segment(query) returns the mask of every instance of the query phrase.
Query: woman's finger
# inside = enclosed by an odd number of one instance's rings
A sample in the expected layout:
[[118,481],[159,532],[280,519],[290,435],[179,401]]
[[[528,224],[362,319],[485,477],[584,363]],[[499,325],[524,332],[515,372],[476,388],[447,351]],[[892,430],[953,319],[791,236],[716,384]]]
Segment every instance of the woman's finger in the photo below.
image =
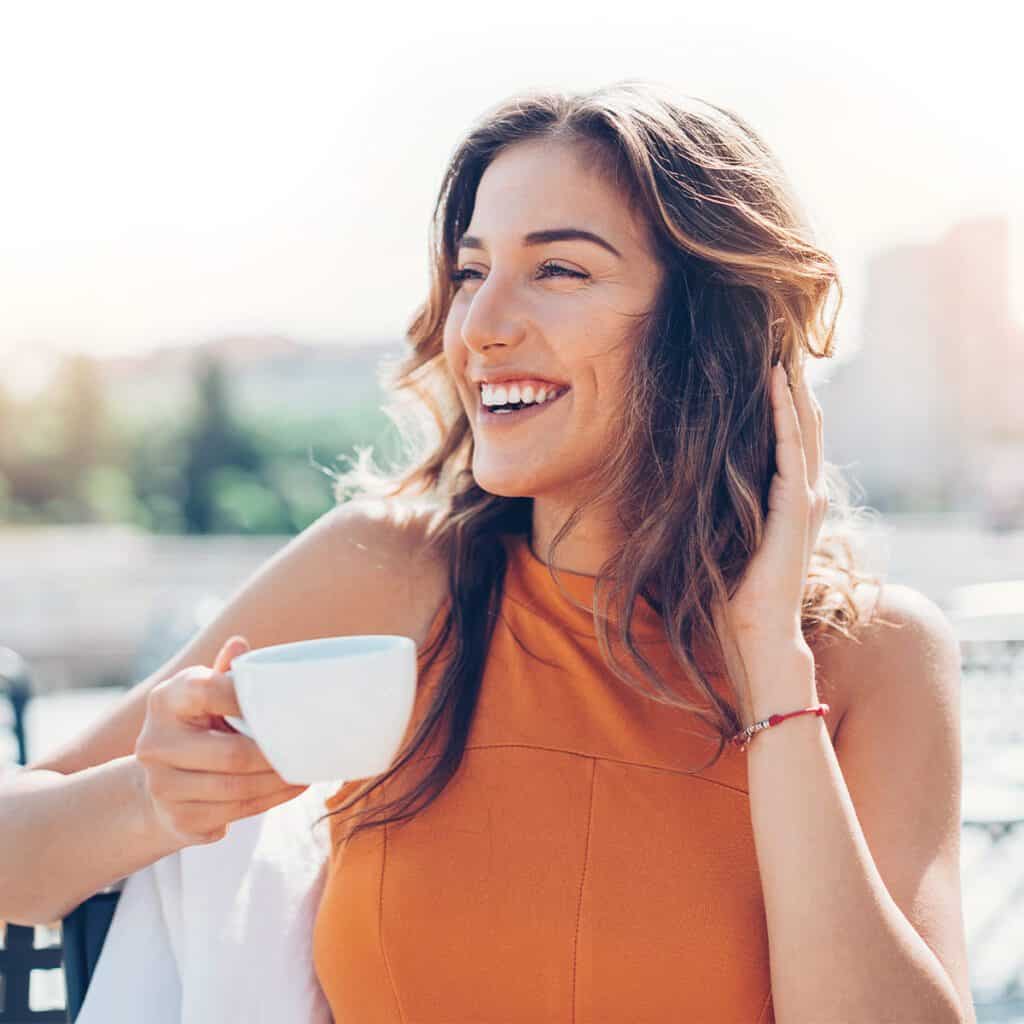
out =
[[817,422],[817,430],[819,461],[819,478],[824,484],[824,469],[825,465],[824,454],[823,425],[823,411],[821,406],[816,397],[812,394],[813,403]]
[[184,802],[173,805],[173,821],[175,829],[182,835],[197,836],[222,829],[232,821],[264,812],[301,794],[306,786],[293,786],[266,796],[225,803],[195,802]]
[[806,356],[800,358],[796,377],[792,391],[801,429],[809,485],[813,488],[817,488],[822,472],[822,453],[820,445],[820,424],[817,410],[806,371]]
[[232,660],[250,649],[250,645],[244,637],[236,635],[231,637],[223,644],[214,661],[213,668],[215,672],[222,673],[229,671]]
[[786,485],[807,485],[807,468],[799,418],[783,365],[779,362],[772,369],[772,388],[771,397],[775,422],[776,442],[776,464],[780,476]]
[[148,699],[152,704],[160,706],[178,720],[191,722],[204,721],[210,716],[242,715],[231,676],[202,667],[192,667],[153,688]]
[[253,740],[236,732],[199,731],[186,728],[156,728],[144,729],[136,743],[135,753],[137,758],[147,764],[155,764],[187,770],[228,774],[259,774],[273,770]]
[[283,781],[276,772],[272,771],[238,775],[185,769],[167,766],[153,772],[150,781],[150,789],[152,794],[166,801],[193,802],[228,802],[266,797],[292,787]]
[[[233,659],[248,651],[251,647],[244,637],[235,635],[225,642],[214,660],[213,668],[216,673],[227,673],[230,669]],[[217,731],[226,732],[233,731],[231,726],[225,721],[223,715],[211,716],[209,727]]]

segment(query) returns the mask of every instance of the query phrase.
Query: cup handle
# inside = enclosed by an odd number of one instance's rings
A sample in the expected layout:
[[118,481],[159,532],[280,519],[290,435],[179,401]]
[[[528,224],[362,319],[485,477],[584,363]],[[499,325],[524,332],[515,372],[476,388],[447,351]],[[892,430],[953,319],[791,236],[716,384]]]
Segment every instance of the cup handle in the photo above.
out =
[[[251,739],[254,739],[253,733],[243,718],[231,715],[225,715],[224,718],[235,730]],[[234,686],[234,677],[230,670],[221,674],[229,676]]]

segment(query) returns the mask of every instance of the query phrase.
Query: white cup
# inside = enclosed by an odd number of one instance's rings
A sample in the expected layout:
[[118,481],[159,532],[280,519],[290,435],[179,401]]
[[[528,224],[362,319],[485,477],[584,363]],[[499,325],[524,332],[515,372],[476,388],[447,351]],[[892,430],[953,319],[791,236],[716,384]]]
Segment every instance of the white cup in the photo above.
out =
[[224,716],[235,729],[253,739],[276,772],[289,784],[364,779],[387,771],[400,747],[413,710],[417,676],[415,643],[410,637],[391,635],[330,637],[271,646],[249,651],[233,659],[230,672],[243,718]]

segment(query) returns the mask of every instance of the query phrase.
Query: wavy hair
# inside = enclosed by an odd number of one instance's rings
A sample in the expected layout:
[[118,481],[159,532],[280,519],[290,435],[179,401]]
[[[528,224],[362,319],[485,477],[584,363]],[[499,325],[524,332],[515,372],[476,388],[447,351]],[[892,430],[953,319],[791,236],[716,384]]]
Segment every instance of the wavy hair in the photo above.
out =
[[[411,320],[407,335],[411,350],[397,366],[382,367],[394,398],[387,408],[404,446],[395,468],[378,469],[371,449],[360,449],[349,470],[334,475],[337,500],[363,494],[432,510],[427,538],[448,565],[448,609],[426,655],[428,667],[451,644],[438,687],[416,730],[386,773],[367,781],[331,812],[340,815],[404,768],[436,737],[441,752],[419,760],[433,765],[417,783],[376,810],[364,809],[350,834],[411,818],[436,799],[462,762],[505,580],[506,554],[499,535],[529,534],[533,498],[498,496],[480,488],[472,475],[473,436],[443,353],[443,329],[456,287],[452,282],[458,243],[471,218],[478,183],[496,154],[519,141],[553,139],[581,146],[646,224],[666,275],[653,307],[638,323],[615,446],[599,469],[591,492],[615,511],[625,540],[597,574],[592,610],[600,649],[614,675],[655,701],[691,712],[720,738],[713,765],[741,723],[738,691],[732,679],[722,697],[706,673],[723,669],[724,653],[710,610],[733,595],[762,540],[776,445],[769,392],[770,368],[779,359],[790,370],[798,359],[831,357],[842,292],[834,260],[817,245],[776,158],[749,124],[725,107],[633,80],[582,94],[535,92],[514,96],[483,114],[454,151],[438,193],[430,236],[430,292]],[[877,580],[859,568],[858,522],[875,513],[850,503],[850,487],[835,465],[825,464],[829,511],[818,538],[802,600],[801,629],[812,648],[832,633],[851,637],[866,614],[854,596],[857,586]],[[645,599],[660,615],[679,676],[691,682],[692,701],[667,685],[639,650],[630,630],[636,600]],[[581,501],[552,540],[545,560],[553,566],[558,546],[597,498]],[[639,674],[629,671],[612,649],[611,616],[618,624],[617,637]]]

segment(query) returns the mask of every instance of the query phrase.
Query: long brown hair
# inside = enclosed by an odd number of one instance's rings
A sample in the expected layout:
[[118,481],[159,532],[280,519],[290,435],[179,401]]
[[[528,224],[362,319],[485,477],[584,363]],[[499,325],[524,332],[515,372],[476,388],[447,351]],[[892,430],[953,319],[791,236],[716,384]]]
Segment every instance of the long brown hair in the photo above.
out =
[[[583,146],[647,225],[666,274],[653,308],[638,324],[617,441],[589,491],[616,510],[625,541],[597,575],[593,612],[599,647],[616,676],[651,699],[692,712],[719,737],[717,761],[728,737],[741,728],[738,692],[730,680],[731,701],[716,692],[696,651],[710,652],[713,669],[725,664],[710,609],[733,594],[763,535],[775,442],[769,391],[769,368],[779,359],[789,369],[804,355],[830,358],[842,293],[834,261],[816,245],[776,158],[750,126],[730,110],[647,83],[623,82],[585,94],[529,93],[512,97],[484,114],[454,151],[433,212],[430,292],[407,329],[411,350],[390,379],[396,401],[387,409],[405,442],[401,465],[387,472],[375,467],[371,450],[360,450],[352,468],[337,475],[336,496],[373,495],[401,503],[426,503],[433,509],[428,538],[448,564],[449,606],[432,644],[424,652],[427,668],[451,644],[439,685],[414,734],[386,773],[364,783],[332,812],[341,814],[396,774],[430,743],[443,735],[443,748],[424,777],[399,797],[373,810],[364,807],[351,833],[409,819],[434,801],[459,767],[464,753],[504,584],[507,557],[499,535],[530,533],[532,498],[499,496],[480,489],[472,475],[473,436],[443,355],[443,329],[453,296],[457,245],[470,220],[481,175],[501,150],[520,141],[555,138]],[[830,634],[852,635],[863,614],[853,592],[872,578],[857,567],[857,525],[871,511],[850,505],[849,488],[836,466],[827,465],[830,511],[819,535],[802,603],[802,629],[811,646]],[[630,629],[636,599],[648,601],[661,616],[679,675],[692,682],[692,701],[667,685],[637,648]],[[553,564],[557,547],[594,501],[581,502],[553,539],[545,560]],[[641,676],[627,671],[611,647],[610,615],[619,625],[617,636]],[[830,317],[826,308],[834,288],[837,300]]]

